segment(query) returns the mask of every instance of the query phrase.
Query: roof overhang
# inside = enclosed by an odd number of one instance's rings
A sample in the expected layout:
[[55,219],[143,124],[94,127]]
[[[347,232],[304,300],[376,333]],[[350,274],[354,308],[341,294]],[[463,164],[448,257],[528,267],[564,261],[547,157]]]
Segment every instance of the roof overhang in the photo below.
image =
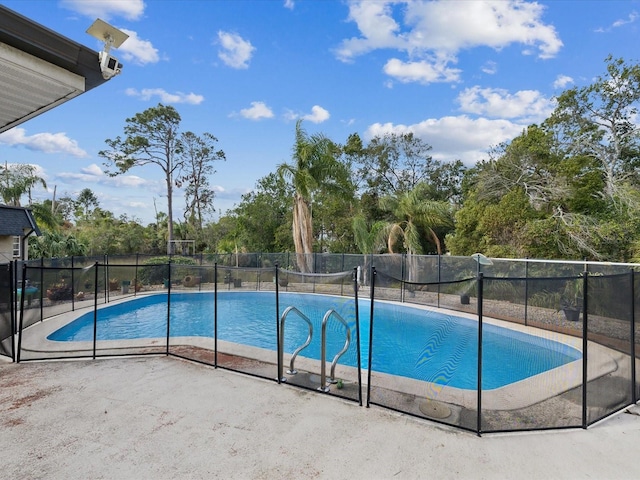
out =
[[106,82],[100,69],[98,53],[71,40],[0,5],[0,133],[20,124]]

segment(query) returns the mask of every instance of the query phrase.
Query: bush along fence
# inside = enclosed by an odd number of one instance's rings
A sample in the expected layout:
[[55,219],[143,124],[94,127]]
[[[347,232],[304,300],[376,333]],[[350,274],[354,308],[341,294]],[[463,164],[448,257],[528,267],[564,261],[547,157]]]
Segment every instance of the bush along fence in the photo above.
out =
[[[639,401],[640,385],[637,370],[640,333],[637,323],[638,265],[490,259],[481,256],[465,257],[398,255],[315,255],[311,262],[292,255],[247,254],[243,256],[193,257],[66,259],[32,261],[0,269],[2,354],[16,361],[131,355],[169,355],[346,398],[362,404],[380,406],[477,433],[585,427]],[[296,265],[313,265],[313,272],[301,271]]]

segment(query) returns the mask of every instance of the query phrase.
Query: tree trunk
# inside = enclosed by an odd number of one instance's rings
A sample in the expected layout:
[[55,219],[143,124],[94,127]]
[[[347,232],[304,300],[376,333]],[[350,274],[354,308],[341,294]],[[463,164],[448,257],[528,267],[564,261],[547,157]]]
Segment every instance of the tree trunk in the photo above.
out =
[[167,190],[168,221],[168,229],[167,250],[167,254],[169,255],[173,254],[174,247],[173,242],[173,237],[174,233],[173,228],[172,196],[173,184],[171,172],[167,172],[166,176]]
[[313,239],[312,220],[311,213],[307,201],[300,195],[296,194],[294,200],[292,231],[298,266],[301,272],[306,273],[312,272],[312,252]]

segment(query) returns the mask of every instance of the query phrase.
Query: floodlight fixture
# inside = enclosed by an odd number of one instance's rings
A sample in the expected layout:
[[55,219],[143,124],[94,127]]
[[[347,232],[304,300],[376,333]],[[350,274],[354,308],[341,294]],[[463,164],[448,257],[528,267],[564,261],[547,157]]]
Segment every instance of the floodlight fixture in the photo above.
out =
[[120,73],[123,65],[114,57],[110,53],[111,48],[118,48],[130,37],[127,34],[112,26],[100,19],[96,19],[86,32],[100,41],[104,42],[104,48],[99,54],[99,61],[103,77],[107,80]]

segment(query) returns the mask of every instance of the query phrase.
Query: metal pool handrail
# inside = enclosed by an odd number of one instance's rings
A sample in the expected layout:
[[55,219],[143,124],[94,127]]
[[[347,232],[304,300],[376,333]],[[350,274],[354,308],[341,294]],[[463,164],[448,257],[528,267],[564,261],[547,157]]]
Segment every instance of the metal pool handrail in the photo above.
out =
[[326,326],[328,321],[331,316],[335,316],[346,328],[346,340],[343,348],[335,356],[332,362],[331,367],[329,383],[338,383],[335,379],[335,368],[338,360],[348,349],[350,345],[350,330],[346,321],[335,310],[331,309],[326,312],[322,322],[321,339],[321,372],[320,387],[317,389],[324,392],[329,392],[329,387],[325,384],[327,383],[326,376]]
[[294,306],[290,306],[285,310],[280,319],[280,337],[279,354],[280,356],[278,377],[282,382],[287,380],[283,375],[284,341],[284,331],[286,318],[290,312],[294,312],[308,324],[309,330],[309,334],[307,340],[299,347],[294,352],[290,361],[290,367],[286,374],[293,375],[297,374],[297,370],[295,370],[294,365],[295,360],[298,354],[311,343],[313,331],[313,326],[309,318]]

